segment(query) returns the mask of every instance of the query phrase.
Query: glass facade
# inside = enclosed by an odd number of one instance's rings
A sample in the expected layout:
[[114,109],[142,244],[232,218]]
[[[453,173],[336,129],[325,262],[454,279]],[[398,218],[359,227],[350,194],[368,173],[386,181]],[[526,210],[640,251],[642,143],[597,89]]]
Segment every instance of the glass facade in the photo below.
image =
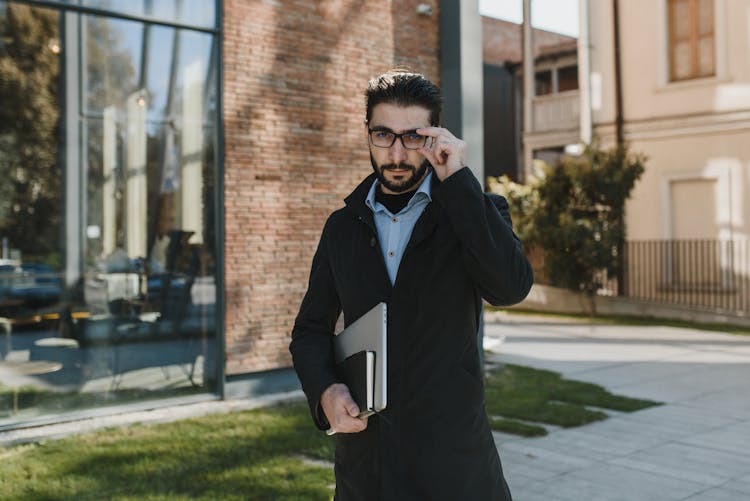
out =
[[0,0],[0,229],[0,427],[61,412],[149,399],[214,391],[221,374],[217,344],[217,267],[216,210],[218,113],[217,108],[218,45],[216,3],[205,0],[88,0],[26,3]]

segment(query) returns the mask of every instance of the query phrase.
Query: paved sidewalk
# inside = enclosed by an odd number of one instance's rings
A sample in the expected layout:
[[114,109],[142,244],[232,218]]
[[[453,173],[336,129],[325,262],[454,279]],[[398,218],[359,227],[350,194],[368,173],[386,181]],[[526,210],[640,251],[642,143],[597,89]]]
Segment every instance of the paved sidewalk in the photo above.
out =
[[560,321],[516,315],[491,314],[486,317],[485,347],[493,351],[487,355],[487,363],[514,363],[557,371],[570,378],[599,384],[618,394],[661,401],[664,405],[632,413],[609,412],[610,419],[574,429],[552,429],[548,437],[522,438],[497,432],[496,439],[515,501],[665,501],[674,500],[735,501],[750,500],[750,338],[719,333],[667,327],[624,327]]

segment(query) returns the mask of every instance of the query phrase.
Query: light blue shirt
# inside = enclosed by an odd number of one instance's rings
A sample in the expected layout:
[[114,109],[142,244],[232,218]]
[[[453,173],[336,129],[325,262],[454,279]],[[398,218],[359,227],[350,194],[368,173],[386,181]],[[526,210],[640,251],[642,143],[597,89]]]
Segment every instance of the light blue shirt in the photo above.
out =
[[396,214],[392,214],[384,205],[375,200],[375,191],[379,182],[376,178],[372,185],[365,200],[366,205],[373,211],[374,219],[382,252],[391,284],[394,285],[400,263],[416,222],[426,207],[431,201],[431,178],[434,173],[430,172],[423,181],[418,189],[404,208]]

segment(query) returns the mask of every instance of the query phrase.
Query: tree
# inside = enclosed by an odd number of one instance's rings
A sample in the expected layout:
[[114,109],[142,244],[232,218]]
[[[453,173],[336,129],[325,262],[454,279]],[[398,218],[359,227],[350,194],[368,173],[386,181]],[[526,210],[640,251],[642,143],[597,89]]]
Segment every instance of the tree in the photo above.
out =
[[541,249],[544,259],[544,272],[551,284],[593,296],[602,286],[603,271],[609,277],[616,277],[622,269],[622,243],[625,237],[624,216],[625,203],[645,167],[645,156],[628,153],[627,145],[620,145],[604,151],[596,145],[590,145],[580,157],[563,156],[551,166],[544,166],[540,177],[533,179],[525,186],[515,184],[506,179],[490,180],[490,189],[507,197],[519,236],[526,246]]

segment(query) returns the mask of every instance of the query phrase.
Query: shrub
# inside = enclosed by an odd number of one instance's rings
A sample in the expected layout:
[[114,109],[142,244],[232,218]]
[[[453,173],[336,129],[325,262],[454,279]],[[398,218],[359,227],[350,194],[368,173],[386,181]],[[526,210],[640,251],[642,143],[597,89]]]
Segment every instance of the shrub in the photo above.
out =
[[622,244],[625,236],[624,219],[624,206],[636,182],[645,170],[645,156],[629,153],[625,144],[606,150],[601,149],[596,145],[589,145],[580,157],[563,156],[550,167],[543,163],[538,175],[531,177],[525,185],[514,183],[505,177],[488,179],[488,190],[503,195],[508,199],[516,231],[528,251],[541,250],[544,263],[543,272],[551,284],[593,296],[602,286],[603,271],[609,277],[618,276],[622,267]]

